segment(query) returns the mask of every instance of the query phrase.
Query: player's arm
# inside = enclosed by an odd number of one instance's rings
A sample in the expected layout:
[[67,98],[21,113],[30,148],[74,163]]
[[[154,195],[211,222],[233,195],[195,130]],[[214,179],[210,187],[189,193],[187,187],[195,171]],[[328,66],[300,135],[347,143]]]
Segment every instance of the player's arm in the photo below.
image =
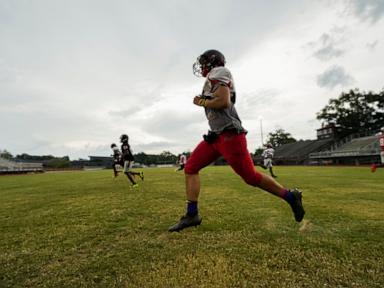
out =
[[230,91],[228,87],[224,85],[218,85],[218,87],[212,94],[212,98],[210,99],[204,99],[200,96],[196,96],[194,99],[193,103],[196,105],[215,109],[224,109],[229,107],[230,103]]

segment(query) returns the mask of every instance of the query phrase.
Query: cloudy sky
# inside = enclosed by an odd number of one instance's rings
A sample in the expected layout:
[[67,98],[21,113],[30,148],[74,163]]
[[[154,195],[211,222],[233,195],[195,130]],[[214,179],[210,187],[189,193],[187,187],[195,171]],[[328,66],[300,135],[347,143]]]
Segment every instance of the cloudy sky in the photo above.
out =
[[321,124],[316,118],[316,113],[327,104],[329,99],[338,97],[342,91],[357,88],[378,92],[384,88],[384,0],[269,0],[156,0],[67,0],[0,0],[0,149],[6,149],[14,155],[21,153],[62,156],[69,155],[71,159],[84,158],[90,155],[109,155],[111,142],[117,142],[121,133],[128,133],[134,152],[157,153],[167,150],[176,154],[193,149],[208,128],[202,108],[192,105],[192,98],[200,93],[204,79],[192,75],[192,65],[198,55],[208,49],[219,49],[226,56],[227,66],[233,73],[238,95],[237,110],[248,132],[249,149],[252,151],[261,145],[260,122],[265,135],[281,127],[298,139],[315,139],[315,131]]

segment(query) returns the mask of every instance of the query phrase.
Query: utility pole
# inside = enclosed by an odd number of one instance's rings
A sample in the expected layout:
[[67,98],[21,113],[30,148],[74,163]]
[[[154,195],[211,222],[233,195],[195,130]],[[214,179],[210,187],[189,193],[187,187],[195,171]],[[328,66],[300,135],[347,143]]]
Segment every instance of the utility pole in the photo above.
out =
[[259,117],[260,121],[260,126],[261,140],[261,147],[263,147],[264,143],[263,138],[263,134],[262,121],[262,117]]

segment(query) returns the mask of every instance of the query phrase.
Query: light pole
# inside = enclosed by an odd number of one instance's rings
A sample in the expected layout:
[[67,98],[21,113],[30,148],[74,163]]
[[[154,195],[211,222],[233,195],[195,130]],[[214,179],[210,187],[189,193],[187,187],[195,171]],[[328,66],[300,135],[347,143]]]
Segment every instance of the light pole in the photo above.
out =
[[262,116],[259,116],[260,123],[260,127],[261,141],[261,146],[262,148],[264,144],[262,143],[264,143],[263,139],[263,135],[262,120]]

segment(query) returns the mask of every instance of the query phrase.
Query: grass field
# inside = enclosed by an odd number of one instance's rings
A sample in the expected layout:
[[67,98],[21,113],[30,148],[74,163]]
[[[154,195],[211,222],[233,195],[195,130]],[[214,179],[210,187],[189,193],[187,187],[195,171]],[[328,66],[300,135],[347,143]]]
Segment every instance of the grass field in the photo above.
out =
[[0,176],[0,287],[384,287],[384,171],[370,172],[369,168],[311,167],[275,167],[279,182],[290,187],[299,186],[303,191],[304,203],[307,213],[303,224],[295,223],[288,205],[276,197],[245,184],[227,167],[208,167],[201,173],[202,189],[199,205],[203,220],[202,226],[175,233],[167,233],[167,228],[176,222],[184,212],[184,177],[169,168],[145,169],[145,180],[137,190],[130,189],[124,175],[112,180],[112,171],[47,173],[38,175]]

